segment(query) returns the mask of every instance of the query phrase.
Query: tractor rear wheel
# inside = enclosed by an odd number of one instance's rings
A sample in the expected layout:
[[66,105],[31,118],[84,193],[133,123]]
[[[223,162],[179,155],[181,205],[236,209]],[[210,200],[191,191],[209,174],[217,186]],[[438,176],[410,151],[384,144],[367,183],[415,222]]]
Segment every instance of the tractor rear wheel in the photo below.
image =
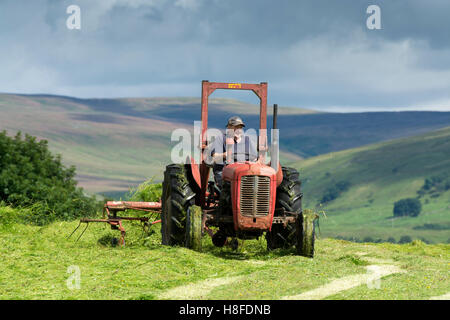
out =
[[296,222],[297,236],[297,254],[301,255],[306,257],[313,258],[314,254],[315,234],[315,221],[318,217],[318,214],[311,210],[306,209],[299,217]]
[[[298,213],[300,216],[302,211],[302,201],[301,182],[299,179],[299,174],[296,169],[288,167],[282,167],[283,175],[283,182],[277,187],[276,204],[275,209],[284,209],[285,211]],[[266,233],[267,246],[268,250],[271,250],[279,248],[288,248],[295,245],[297,241],[296,236],[296,227],[295,223],[290,223],[285,226],[278,224],[273,225],[271,231]]]
[[190,177],[190,169],[189,165],[177,164],[172,164],[167,166],[164,175],[162,201],[161,227],[162,239],[162,244],[174,246],[174,245],[185,246],[186,230],[186,219],[188,210],[195,204],[195,195]]
[[186,227],[186,231],[185,246],[196,251],[201,251],[202,247],[202,211],[201,207],[195,205],[190,207],[187,211]]

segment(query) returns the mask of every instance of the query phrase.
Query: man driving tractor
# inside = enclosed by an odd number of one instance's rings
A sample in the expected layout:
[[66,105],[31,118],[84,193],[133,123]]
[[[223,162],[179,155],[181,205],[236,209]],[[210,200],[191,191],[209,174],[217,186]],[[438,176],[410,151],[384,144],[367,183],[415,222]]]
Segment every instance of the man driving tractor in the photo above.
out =
[[[187,158],[188,163],[177,163],[169,164],[164,172],[161,221],[162,244],[173,246],[178,245],[200,251],[202,246],[202,235],[209,234],[212,238],[212,243],[218,247],[223,247],[231,237],[230,245],[236,239],[257,239],[265,234],[268,249],[287,248],[295,245],[297,254],[310,257],[314,256],[314,221],[317,217],[315,212],[310,213],[302,211],[302,194],[298,170],[288,167],[283,167],[270,157],[270,164],[266,164],[267,140],[267,83],[225,83],[202,80],[201,110],[201,133],[196,150],[200,151],[200,161]],[[235,116],[228,119],[226,134],[216,129],[208,128],[208,98],[216,89],[248,90],[256,94],[260,100],[259,111],[259,132],[248,128],[244,134],[243,129],[245,125],[240,117]],[[272,129],[277,129],[277,105],[274,106]],[[216,183],[209,181],[210,168],[213,168]],[[277,139],[273,139],[272,150],[277,150]]]
[[210,156],[212,157],[214,178],[217,186],[220,188],[222,187],[222,172],[225,165],[225,161],[227,153],[226,148],[227,148],[226,143],[227,134],[231,138],[233,143],[232,147],[232,157],[231,161],[237,162],[246,161],[256,161],[258,156],[257,151],[249,136],[244,135],[243,127],[245,127],[245,124],[239,116],[233,116],[228,119],[226,129],[227,127],[227,133],[216,137],[211,149]]

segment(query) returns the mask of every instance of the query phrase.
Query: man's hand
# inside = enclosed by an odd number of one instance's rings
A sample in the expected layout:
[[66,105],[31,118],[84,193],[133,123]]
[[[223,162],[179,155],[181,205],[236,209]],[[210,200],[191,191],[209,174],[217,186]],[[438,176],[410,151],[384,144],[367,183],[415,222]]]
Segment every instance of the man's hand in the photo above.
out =
[[226,152],[222,153],[214,153],[212,157],[213,157],[213,162],[223,164],[223,160],[226,159]]

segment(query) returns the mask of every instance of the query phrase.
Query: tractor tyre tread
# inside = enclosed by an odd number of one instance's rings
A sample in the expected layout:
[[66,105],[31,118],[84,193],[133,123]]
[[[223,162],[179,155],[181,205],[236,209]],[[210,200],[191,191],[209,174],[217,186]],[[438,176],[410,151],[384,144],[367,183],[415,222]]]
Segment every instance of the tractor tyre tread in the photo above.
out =
[[195,198],[196,194],[193,190],[193,181],[189,178],[190,165],[176,164],[167,165],[164,175],[162,201],[161,227],[162,239],[162,244],[174,246],[175,245],[184,246],[185,242],[186,224],[186,215],[189,208],[195,204]]
[[[302,201],[301,182],[299,179],[299,174],[296,169],[288,167],[282,167],[283,175],[283,182],[277,187],[276,204],[275,208],[278,209],[282,208],[286,211],[295,212],[301,216],[302,210]],[[278,224],[272,226],[272,230],[266,233],[267,246],[268,250],[271,250],[279,248],[289,248],[296,244],[296,228],[295,223],[290,223],[285,226]]]

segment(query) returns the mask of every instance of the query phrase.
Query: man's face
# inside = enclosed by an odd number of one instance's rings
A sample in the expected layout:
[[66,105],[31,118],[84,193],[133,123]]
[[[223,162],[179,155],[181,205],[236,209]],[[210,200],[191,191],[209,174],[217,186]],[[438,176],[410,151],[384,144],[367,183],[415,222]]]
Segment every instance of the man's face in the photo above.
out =
[[234,138],[236,139],[242,137],[243,133],[243,127],[242,125],[238,125],[236,126],[229,126],[228,129],[230,129],[234,130]]

